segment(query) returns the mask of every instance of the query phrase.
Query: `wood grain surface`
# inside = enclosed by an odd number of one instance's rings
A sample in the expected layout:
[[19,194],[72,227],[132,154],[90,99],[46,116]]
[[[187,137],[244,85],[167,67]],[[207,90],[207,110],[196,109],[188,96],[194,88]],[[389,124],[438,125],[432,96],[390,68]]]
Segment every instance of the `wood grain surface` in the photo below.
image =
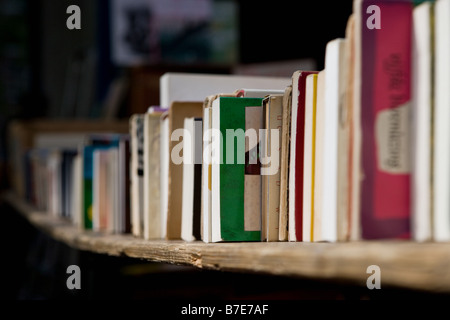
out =
[[450,293],[450,243],[418,243],[411,241],[371,241],[331,243],[269,242],[223,243],[212,243],[157,240],[153,241],[137,238],[131,235],[119,235],[80,230],[70,224],[67,220],[54,218],[47,214],[36,210],[12,193],[4,193],[2,198],[26,218],[29,222],[55,239],[77,249],[115,256],[122,256],[180,265],[188,265],[206,269],[258,273],[295,277],[328,280],[365,286],[370,274],[366,273],[368,265],[378,265],[381,270],[381,287],[393,287],[446,293]]

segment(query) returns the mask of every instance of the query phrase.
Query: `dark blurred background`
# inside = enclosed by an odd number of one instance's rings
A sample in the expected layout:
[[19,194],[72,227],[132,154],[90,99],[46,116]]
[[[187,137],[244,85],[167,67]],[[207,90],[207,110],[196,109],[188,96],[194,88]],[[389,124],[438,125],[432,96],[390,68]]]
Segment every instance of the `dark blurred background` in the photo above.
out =
[[[326,43],[332,39],[345,36],[347,20],[352,11],[352,0],[338,1],[306,1],[296,2],[281,0],[271,2],[245,0],[0,0],[0,164],[4,163],[6,155],[5,138],[5,126],[11,119],[44,117],[55,118],[92,118],[97,119],[128,118],[131,114],[145,112],[150,105],[159,105],[159,76],[168,71],[279,76],[291,76],[293,71],[303,69],[323,70]],[[67,22],[73,22],[73,11],[67,12],[70,5],[76,5],[80,10],[79,29],[68,29]],[[3,168],[0,180],[3,188],[7,182],[3,178]]]
[[[224,0],[46,0],[0,0],[1,35],[0,40],[0,109],[3,116],[32,117],[36,116],[55,117],[100,117],[104,112],[108,92],[115,80],[126,78],[129,85],[126,91],[128,95],[127,103],[116,111],[113,116],[128,117],[130,113],[143,111],[151,104],[159,104],[157,91],[143,98],[136,87],[154,88],[155,84],[150,82],[166,71],[177,71],[219,73],[247,72],[241,67],[257,63],[290,62],[290,68],[312,67],[323,69],[326,42],[338,37],[344,37],[347,20],[352,10],[352,0],[340,1],[306,1],[296,2],[280,0],[272,2]],[[66,23],[71,16],[66,10],[71,5],[77,5],[81,12],[81,29],[68,30]]]

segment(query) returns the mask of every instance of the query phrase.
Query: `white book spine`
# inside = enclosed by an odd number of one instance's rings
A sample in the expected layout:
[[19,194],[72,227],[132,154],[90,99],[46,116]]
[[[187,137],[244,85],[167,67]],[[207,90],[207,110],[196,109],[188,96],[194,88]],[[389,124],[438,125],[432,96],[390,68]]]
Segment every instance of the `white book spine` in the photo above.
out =
[[[218,158],[216,154],[212,154],[211,161],[211,242],[217,242],[222,241],[221,232],[221,223],[220,184],[220,155]],[[220,130],[220,99],[216,99],[212,105],[212,130]],[[220,141],[215,140],[219,138],[213,134],[211,141],[212,150],[219,152],[221,147]]]
[[203,142],[204,146],[203,151],[204,149],[203,156],[204,156],[202,168],[202,216],[202,240],[207,243],[211,241],[211,233],[210,235],[211,227],[211,213],[210,209],[211,201],[211,193],[209,187],[209,165],[211,162],[211,155],[209,151],[209,147],[211,138],[210,131],[210,119],[211,109],[212,108],[208,107],[203,109],[203,132],[204,140]]
[[291,138],[290,142],[289,177],[289,197],[288,207],[289,205],[288,214],[288,241],[297,241],[296,228],[296,218],[295,203],[296,199],[295,178],[296,149],[297,129],[298,105],[298,98],[299,94],[298,87],[298,77],[294,77],[293,82],[292,96],[291,117]]
[[310,90],[314,87],[314,83],[316,80],[317,75],[310,75],[306,78],[305,113],[305,133],[304,137],[305,141],[304,146],[304,163],[303,186],[303,191],[302,240],[305,242],[312,242],[312,220],[313,198],[313,191],[312,184],[314,173],[314,168],[313,164],[314,156],[313,138],[315,127],[314,104],[315,96],[315,90]]
[[322,240],[334,242],[337,241],[337,231],[338,227],[337,214],[337,194],[338,174],[337,170],[338,148],[339,109],[340,93],[339,86],[343,84],[340,81],[340,73],[344,71],[340,69],[344,46],[344,39],[337,39],[328,43],[326,50],[325,69],[325,96],[324,129],[323,152],[323,165],[322,186],[323,190],[322,199]]
[[160,145],[161,155],[161,192],[160,197],[161,201],[160,205],[161,213],[161,237],[164,239],[167,235],[167,227],[168,205],[168,191],[169,185],[168,185],[169,157],[169,121],[168,117],[162,118],[161,129]]
[[435,111],[434,134],[434,198],[434,236],[436,241],[450,241],[450,130],[450,92],[449,88],[450,76],[450,0],[438,0],[435,5],[435,34],[436,38],[435,45]]
[[415,241],[428,241],[432,239],[431,227],[431,168],[432,147],[431,143],[432,99],[432,68],[433,68],[431,56],[432,52],[431,43],[431,13],[432,7],[429,2],[425,2],[414,9],[413,14],[413,46],[412,57],[413,61],[412,68],[413,75],[412,80],[413,91],[412,92],[412,148],[411,195],[412,202],[411,206],[412,210],[412,236]]
[[184,123],[183,150],[183,175],[182,210],[182,215],[181,238],[186,241],[191,241],[195,240],[193,236],[193,218],[194,196],[194,154],[193,149],[194,143],[193,139],[194,123],[194,118],[185,118]]

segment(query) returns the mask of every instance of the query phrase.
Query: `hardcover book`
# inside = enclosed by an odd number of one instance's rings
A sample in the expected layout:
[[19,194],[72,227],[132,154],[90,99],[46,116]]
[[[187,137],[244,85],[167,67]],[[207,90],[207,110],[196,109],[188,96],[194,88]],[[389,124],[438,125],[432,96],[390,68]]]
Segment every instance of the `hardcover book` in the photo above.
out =
[[[410,189],[409,118],[411,99],[411,61],[412,1],[372,1],[360,0],[355,2],[355,10],[357,22],[357,43],[360,47],[359,55],[355,58],[361,62],[359,73],[360,83],[360,114],[362,134],[361,148],[362,181],[361,185],[360,204],[362,235],[363,239],[392,238],[410,238]],[[370,27],[367,22],[369,9],[374,4],[380,8],[382,19],[380,28]]]
[[184,118],[195,117],[202,117],[203,106],[203,102],[173,102],[169,110],[168,129],[169,134],[168,138],[169,150],[168,179],[168,196],[167,219],[167,233],[166,235],[167,239],[181,239],[182,204],[183,182],[183,170],[181,149],[183,143],[180,138],[175,135],[177,129],[184,129]]
[[414,8],[413,17],[413,49],[412,53],[413,65],[413,77],[412,112],[411,116],[413,129],[411,133],[412,160],[411,184],[412,236],[415,241],[429,241],[433,239],[432,227],[433,219],[433,208],[432,204],[433,196],[432,188],[433,184],[433,140],[432,136],[434,112],[434,63],[434,3],[427,1]]
[[435,107],[434,122],[434,131],[433,135],[434,143],[434,159],[433,163],[434,167],[433,196],[433,209],[435,214],[433,225],[434,239],[437,241],[450,241],[450,199],[449,195],[450,185],[450,149],[449,145],[450,137],[450,128],[449,124],[450,114],[450,92],[448,84],[450,83],[450,64],[449,60],[450,52],[450,0],[438,0],[435,4],[435,60],[435,68],[434,83],[435,87],[434,98]]
[[302,241],[303,225],[303,209],[304,167],[304,157],[306,156],[304,152],[305,142],[305,108],[306,86],[306,77],[312,74],[318,74],[314,71],[296,71],[292,77],[292,92],[291,119],[289,165],[289,241]]
[[[256,134],[262,126],[262,98],[242,98],[220,97],[212,103],[212,129],[216,130],[211,141],[212,153],[212,175],[211,184],[212,196],[211,225],[212,242],[229,241],[260,241],[261,237],[260,224],[261,184],[259,151],[259,139]],[[246,140],[244,132],[249,129],[256,135]]]
[[143,149],[144,155],[144,205],[143,209],[144,219],[144,229],[143,235],[145,239],[158,239],[162,238],[161,229],[160,184],[161,180],[160,173],[161,169],[160,158],[160,154],[161,150],[160,145],[160,120],[163,110],[155,110],[157,111],[147,112],[144,116],[144,145]]
[[279,237],[280,188],[280,184],[281,136],[281,132],[283,112],[283,94],[277,95],[270,95],[263,100],[263,112],[265,133],[262,141],[262,157],[266,157],[271,160],[262,163],[262,168],[267,169],[267,174],[262,175],[262,211],[261,215],[262,221],[261,241],[278,241]]
[[322,227],[321,234],[322,240],[334,242],[340,240],[345,240],[345,231],[347,227],[347,215],[338,211],[338,181],[339,169],[348,164],[339,163],[339,153],[347,153],[348,136],[344,130],[339,130],[341,123],[339,118],[341,111],[345,89],[344,67],[345,59],[345,39],[335,39],[328,43],[326,49],[324,88],[324,127],[323,154],[322,197],[321,201],[322,215]]
[[[306,242],[310,242],[314,241],[313,233],[314,227],[314,201],[315,179],[315,156],[316,124],[317,85],[318,74],[311,74],[306,77],[305,92],[305,118],[304,141],[304,149],[303,180],[302,219],[302,241]],[[290,209],[289,214],[289,222],[291,227],[291,218],[293,214]],[[289,241],[296,241],[297,237],[293,239]]]
[[292,101],[292,84],[287,86],[283,95],[283,112],[282,117],[281,140],[281,146],[280,150],[281,154],[280,167],[280,201],[279,224],[279,241],[288,241],[288,197],[289,175],[289,160],[290,138],[291,109]]

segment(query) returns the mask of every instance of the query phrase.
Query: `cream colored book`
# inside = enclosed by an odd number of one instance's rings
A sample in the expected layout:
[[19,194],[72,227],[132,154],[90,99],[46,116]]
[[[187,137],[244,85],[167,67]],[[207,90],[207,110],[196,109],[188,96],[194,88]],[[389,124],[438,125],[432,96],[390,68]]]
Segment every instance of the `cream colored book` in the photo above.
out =
[[[338,228],[346,228],[347,223],[345,214],[338,215],[338,172],[339,150],[341,144],[345,144],[341,148],[340,152],[345,154],[348,138],[345,131],[341,132],[339,129],[339,110],[343,102],[345,87],[344,69],[345,57],[345,39],[336,39],[331,41],[327,44],[325,62],[324,89],[322,94],[319,89],[317,93],[323,95],[323,107],[324,111],[323,130],[322,175],[321,181],[322,185],[322,195],[320,204],[322,221],[321,230],[321,240],[326,241],[335,242],[339,240],[344,240],[342,234],[338,240]],[[346,164],[341,163],[341,168]]]
[[434,138],[433,197],[434,221],[433,226],[434,240],[439,241],[450,241],[450,198],[449,194],[450,186],[450,127],[449,123],[450,115],[450,92],[449,88],[450,78],[450,13],[450,0],[437,0],[435,6],[435,76],[434,80],[435,86],[434,97],[435,107],[433,140]]
[[303,237],[303,202],[304,184],[303,186],[304,163],[305,123],[306,125],[305,116],[306,80],[309,75],[318,73],[315,71],[307,71],[299,70],[294,73],[292,77],[292,90],[291,113],[290,144],[289,159],[288,198],[289,212],[288,223],[289,241],[302,241]]
[[323,211],[324,185],[323,180],[325,159],[324,158],[325,116],[328,112],[325,108],[325,75],[327,71],[324,70],[318,73],[317,81],[316,102],[315,141],[314,170],[313,208],[312,220],[311,222],[313,226],[312,231],[311,239],[315,241],[323,241],[322,227],[323,221]]
[[163,107],[169,107],[175,101],[183,101],[187,102],[204,101],[205,97],[222,93],[231,93],[242,88],[250,88],[253,90],[284,90],[290,83],[290,79],[286,77],[252,76],[242,75],[207,74],[191,73],[179,73],[169,72],[160,77],[160,105]]
[[433,239],[432,226],[433,221],[432,204],[432,189],[433,177],[432,172],[433,142],[432,138],[434,103],[433,95],[434,83],[433,45],[434,41],[434,2],[425,2],[415,7],[413,12],[412,71],[412,123],[411,139],[412,143],[411,198],[412,219],[411,224],[412,238],[417,241],[429,241]]
[[316,118],[317,88],[317,74],[313,74],[306,77],[305,116],[304,152],[303,195],[303,202],[302,229],[303,227],[302,240],[305,242],[310,242],[314,241],[313,235],[314,225],[314,201],[315,179],[315,162]]
[[[130,117],[130,131],[131,153],[130,172],[131,186],[130,190],[131,194],[131,228],[132,234],[138,237],[143,236],[143,204],[144,200],[143,191],[143,170],[140,152],[143,150],[143,138],[144,114],[135,114]],[[114,229],[117,229],[117,222]]]
[[146,113],[144,116],[144,145],[143,149],[144,153],[144,199],[143,203],[144,225],[143,235],[145,239],[158,239],[162,238],[161,229],[160,187],[160,176],[161,172],[160,155],[161,148],[160,147],[160,119],[163,112],[157,112],[153,113]]
[[203,106],[203,102],[173,102],[169,110],[169,131],[170,135],[169,140],[169,155],[168,188],[167,226],[167,239],[173,240],[177,239],[181,239],[182,200],[183,186],[183,175],[182,154],[180,154],[182,147],[182,141],[173,135],[177,129],[184,129],[184,119],[190,117],[202,117]]
[[290,115],[291,111],[292,95],[292,85],[289,85],[285,90],[283,97],[283,114],[281,134],[281,149],[280,172],[280,202],[279,225],[279,241],[288,241],[288,197],[289,175],[289,159],[290,137],[290,127],[291,119]]
[[362,64],[361,66],[362,45],[361,41],[362,35],[362,21],[361,17],[362,11],[362,1],[358,0],[354,2],[354,22],[352,27],[354,56],[353,61],[353,78],[352,103],[350,119],[350,152],[349,156],[350,168],[349,181],[350,185],[349,189],[350,197],[349,205],[350,227],[350,240],[357,241],[361,239],[360,199],[361,189],[362,170],[361,159],[362,140],[361,133],[361,80]]
[[351,203],[350,198],[351,192],[350,188],[351,172],[351,154],[350,154],[352,139],[351,119],[353,103],[354,79],[354,15],[351,15],[347,23],[345,44],[343,70],[341,73],[342,79],[339,81],[343,84],[340,88],[339,115],[338,137],[339,141],[338,143],[337,166],[337,209],[338,225],[337,235],[338,241],[346,241],[350,239],[352,221],[350,211]]
[[169,182],[169,163],[170,161],[169,144],[170,137],[169,132],[169,119],[168,110],[161,115],[160,122],[160,164],[161,168],[160,175],[160,192],[161,228],[161,238],[165,239],[167,236],[167,228],[168,206]]
[[279,94],[277,95],[270,95],[263,100],[263,115],[265,118],[264,124],[265,133],[263,141],[263,150],[262,157],[270,156],[271,163],[262,163],[262,168],[267,169],[267,174],[262,174],[262,187],[263,191],[262,198],[262,222],[261,239],[264,241],[279,241],[279,223],[280,201],[280,180],[281,174],[280,169],[281,151],[281,131],[283,115],[283,95]]

